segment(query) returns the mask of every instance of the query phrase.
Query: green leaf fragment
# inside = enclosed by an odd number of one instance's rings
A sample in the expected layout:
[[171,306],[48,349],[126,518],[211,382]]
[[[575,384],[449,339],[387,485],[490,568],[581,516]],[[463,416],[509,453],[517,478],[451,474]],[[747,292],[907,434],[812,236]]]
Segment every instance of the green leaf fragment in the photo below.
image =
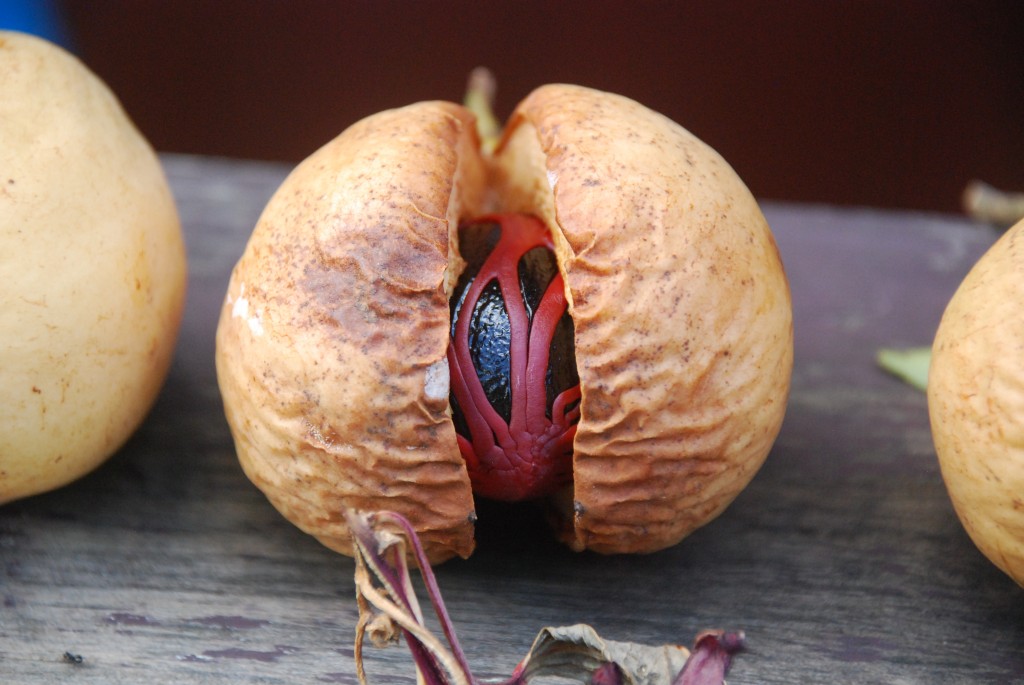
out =
[[931,358],[931,346],[921,346],[901,349],[891,348],[881,348],[877,355],[877,362],[882,369],[899,378],[910,385],[923,391],[927,391],[928,370]]

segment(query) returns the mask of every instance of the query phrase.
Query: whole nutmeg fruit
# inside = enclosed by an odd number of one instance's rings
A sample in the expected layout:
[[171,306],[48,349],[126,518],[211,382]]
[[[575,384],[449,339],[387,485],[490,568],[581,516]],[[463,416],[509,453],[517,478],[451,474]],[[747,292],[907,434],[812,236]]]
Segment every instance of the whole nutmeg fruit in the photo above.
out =
[[679,125],[625,97],[571,85],[540,86],[517,106],[493,151],[482,145],[473,113],[456,103],[426,102],[379,113],[356,123],[297,166],[270,200],[231,276],[217,335],[217,367],[227,418],[247,475],[286,517],[330,547],[351,554],[343,510],[393,510],[412,522],[434,562],[473,551],[474,497],[541,501],[550,507],[557,532],[570,547],[607,553],[647,552],[669,547],[720,513],[749,482],[767,455],[783,420],[792,366],[792,302],[780,258],[765,219],[747,188],[719,155]]
[[105,84],[76,58],[47,41],[19,33],[0,31],[0,320],[0,503],[51,490],[86,474],[112,455],[138,426],[153,403],[169,369],[184,302],[186,272],[185,253],[177,211],[159,161]]
[[928,403],[932,432],[942,475],[957,515],[968,534],[984,555],[1019,584],[1024,585],[1024,314],[1024,220],[1010,228],[974,265],[949,302],[936,332],[928,378]]

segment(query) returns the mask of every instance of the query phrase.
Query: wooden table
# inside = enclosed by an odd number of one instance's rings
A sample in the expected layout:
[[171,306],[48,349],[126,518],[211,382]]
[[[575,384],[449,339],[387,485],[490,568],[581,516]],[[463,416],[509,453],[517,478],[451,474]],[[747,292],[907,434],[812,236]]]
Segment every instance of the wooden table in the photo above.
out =
[[[573,553],[553,544],[534,515],[481,518],[476,555],[440,566],[437,576],[471,663],[480,678],[508,676],[542,626],[587,622],[606,638],[651,643],[688,642],[707,626],[746,630],[749,647],[734,663],[729,683],[1024,683],[1024,592],[978,553],[954,517],[933,453],[924,395],[878,370],[874,361],[879,346],[928,344],[947,300],[971,264],[994,239],[994,233],[954,217],[768,203],[765,208],[790,275],[795,309],[796,363],[789,411],[778,442],[759,476],[723,515],[673,549],[645,557],[607,557]],[[228,276],[261,209],[288,169],[275,165],[166,155],[166,166],[182,212],[191,261],[190,293],[177,356],[164,392],[148,420],[129,444],[97,472],[62,490],[0,507],[0,683],[355,683],[352,645],[356,615],[352,560],[330,552],[283,520],[241,473],[222,413],[214,371],[214,331]],[[371,651],[369,668],[377,683],[414,683],[405,647]]]

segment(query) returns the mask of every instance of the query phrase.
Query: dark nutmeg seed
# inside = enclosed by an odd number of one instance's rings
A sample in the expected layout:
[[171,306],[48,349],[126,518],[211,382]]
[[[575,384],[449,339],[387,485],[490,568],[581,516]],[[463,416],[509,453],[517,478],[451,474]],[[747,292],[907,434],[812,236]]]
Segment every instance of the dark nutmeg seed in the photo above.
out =
[[574,333],[549,231],[542,222],[532,216],[505,214],[485,217],[459,227],[459,249],[467,265],[459,279],[451,299],[451,340],[448,357],[451,374],[451,404],[460,450],[466,462],[475,494],[488,498],[511,501],[547,496],[571,481],[572,442],[579,417],[580,390],[573,345]]

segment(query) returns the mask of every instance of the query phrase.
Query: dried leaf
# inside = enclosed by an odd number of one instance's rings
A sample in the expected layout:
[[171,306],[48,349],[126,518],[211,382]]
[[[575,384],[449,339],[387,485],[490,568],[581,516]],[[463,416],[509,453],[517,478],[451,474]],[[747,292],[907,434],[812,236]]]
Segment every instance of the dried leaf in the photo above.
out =
[[[344,512],[353,538],[356,560],[355,583],[360,616],[356,631],[355,658],[360,683],[367,685],[362,646],[367,635],[376,646],[393,642],[400,631],[405,638],[417,667],[417,681],[422,685],[474,685],[478,682],[472,675],[437,586],[435,578],[418,537],[407,520],[392,512],[365,514],[350,511]],[[732,655],[742,647],[742,634],[708,631],[699,635],[692,653],[684,647],[673,645],[651,647],[633,643],[604,640],[589,625],[581,624],[541,629],[529,653],[503,685],[526,685],[536,678],[561,678],[587,685],[721,685]],[[447,646],[427,629],[412,583],[408,565],[410,559],[414,560],[443,631]]]
[[671,685],[673,679],[683,668],[690,653],[685,647],[671,645],[653,647],[632,643],[603,640],[590,625],[579,624],[563,627],[549,627],[542,629],[536,638],[530,651],[517,670],[523,683],[528,683],[532,678],[557,676],[576,680],[582,683],[589,683],[593,673],[606,663],[614,663],[619,667],[624,685]]
[[[345,516],[353,538],[356,561],[355,580],[360,617],[357,627],[355,654],[358,678],[363,685],[367,684],[362,654],[364,636],[371,627],[381,625],[381,615],[401,627],[413,656],[419,677],[430,685],[470,685],[473,681],[443,604],[431,568],[418,538],[405,518],[390,512],[368,514],[346,511]],[[451,649],[446,649],[436,637],[425,628],[422,614],[412,586],[407,563],[407,542],[412,546],[411,554],[416,560]],[[399,528],[400,535],[388,529],[388,525]]]
[[671,685],[721,685],[731,662],[732,655],[744,647],[744,633],[726,633],[722,631],[706,631],[697,636],[692,656]]

